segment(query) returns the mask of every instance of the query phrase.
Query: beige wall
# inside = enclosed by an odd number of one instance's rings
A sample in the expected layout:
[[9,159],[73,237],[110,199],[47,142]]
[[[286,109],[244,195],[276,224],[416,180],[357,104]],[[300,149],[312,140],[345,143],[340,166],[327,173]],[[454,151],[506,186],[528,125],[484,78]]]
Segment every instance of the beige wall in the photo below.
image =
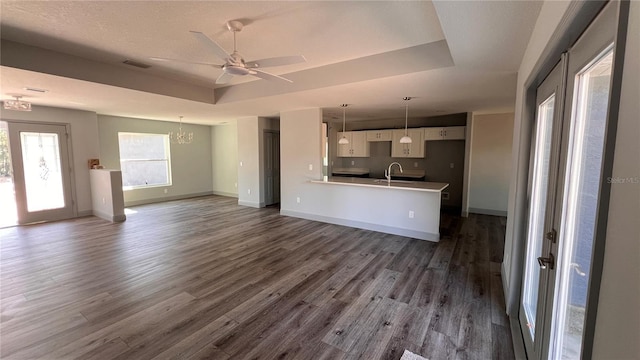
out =
[[238,180],[238,148],[237,125],[236,121],[228,124],[223,125],[211,126],[212,153],[213,189],[214,194],[227,196],[238,197],[238,190],[237,186]]
[[7,121],[13,120],[33,122],[69,124],[71,129],[71,152],[73,164],[75,188],[77,205],[79,215],[90,215],[92,212],[92,204],[89,171],[87,164],[87,159],[99,157],[99,144],[97,118],[96,113],[92,112],[68,109],[37,106],[33,106],[31,112],[22,112],[0,109],[0,119]]
[[[171,144],[171,165],[172,185],[165,187],[155,187],[125,191],[124,196],[126,206],[204,195],[212,193],[212,176],[211,131],[210,126],[183,124],[183,131],[194,133],[194,141],[190,144]],[[164,134],[177,130],[178,124],[174,122],[169,122],[102,115],[98,115],[98,124],[100,144],[100,154],[101,162],[105,167],[113,169],[120,169],[118,137],[118,132],[130,132]]]
[[511,166],[513,127],[514,113],[509,113],[499,114],[473,115],[469,184],[469,212],[505,216],[507,212]]

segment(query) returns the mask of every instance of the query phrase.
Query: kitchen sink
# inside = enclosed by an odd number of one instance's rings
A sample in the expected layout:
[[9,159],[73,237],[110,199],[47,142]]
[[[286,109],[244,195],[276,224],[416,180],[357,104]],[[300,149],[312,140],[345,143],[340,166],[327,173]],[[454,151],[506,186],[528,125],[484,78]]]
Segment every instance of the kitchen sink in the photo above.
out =
[[[414,181],[404,180],[393,180],[393,179],[389,182],[391,183],[406,184],[410,184],[414,183]],[[388,180],[386,179],[374,179],[373,182],[376,183],[388,183]]]

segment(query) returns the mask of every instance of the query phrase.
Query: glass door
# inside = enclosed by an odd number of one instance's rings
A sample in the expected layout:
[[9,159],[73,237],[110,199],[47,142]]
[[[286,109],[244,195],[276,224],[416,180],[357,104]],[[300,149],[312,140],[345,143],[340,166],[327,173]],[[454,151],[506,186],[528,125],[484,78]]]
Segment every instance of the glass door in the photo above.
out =
[[560,79],[566,79],[566,90],[549,83],[558,69],[558,65],[538,89],[536,119],[530,175],[528,232],[520,312],[519,317],[528,358],[533,359],[580,359],[584,352],[585,319],[589,308],[589,295],[591,283],[591,273],[600,188],[603,183],[602,168],[614,57],[615,26],[617,17],[617,3],[609,3],[600,13],[569,51],[562,58]]
[[32,124],[9,122],[9,132],[11,151],[14,169],[15,193],[18,220],[19,224],[63,219],[73,217],[75,212],[72,199],[71,188],[71,170],[68,151],[67,136],[67,129],[65,125]]
[[[525,258],[525,267],[519,317],[527,354],[535,354],[532,358],[539,358],[542,350],[542,341],[544,337],[544,316],[547,305],[539,299],[546,297],[547,285],[551,279],[549,275],[554,268],[555,256],[550,246],[555,239],[553,231],[550,227],[555,199],[555,180],[557,176],[560,136],[562,121],[563,77],[564,61],[561,61],[550,73],[538,88],[536,99],[537,107],[531,156],[528,195],[527,244]],[[548,261],[542,267],[540,261]]]

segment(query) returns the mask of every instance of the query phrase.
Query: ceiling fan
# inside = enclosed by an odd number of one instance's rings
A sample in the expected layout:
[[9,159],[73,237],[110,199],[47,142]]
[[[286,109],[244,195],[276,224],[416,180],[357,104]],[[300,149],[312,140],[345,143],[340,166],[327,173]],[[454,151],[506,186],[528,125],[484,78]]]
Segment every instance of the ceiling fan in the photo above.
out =
[[303,55],[276,57],[252,61],[245,61],[236,48],[236,33],[241,31],[243,27],[242,21],[233,20],[226,23],[228,30],[233,32],[234,40],[234,49],[231,54],[227,53],[220,45],[203,33],[195,31],[189,31],[195,36],[197,40],[211,51],[217,57],[226,62],[222,65],[207,63],[185,61],[176,59],[153,57],[150,59],[160,61],[172,61],[202,65],[207,65],[222,69],[223,73],[215,80],[215,84],[225,84],[229,82],[233,76],[244,76],[249,75],[268,80],[285,81],[291,83],[290,79],[260,70],[262,68],[288,65],[305,62],[306,60]]

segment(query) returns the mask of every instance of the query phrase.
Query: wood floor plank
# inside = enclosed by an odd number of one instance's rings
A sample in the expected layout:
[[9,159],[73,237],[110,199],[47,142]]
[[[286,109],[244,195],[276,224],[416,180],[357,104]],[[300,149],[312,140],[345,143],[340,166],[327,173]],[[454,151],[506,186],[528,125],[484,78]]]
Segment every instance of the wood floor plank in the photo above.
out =
[[284,216],[275,208],[258,209],[240,206],[235,198],[211,196],[140,206],[121,223],[111,223],[94,217],[0,229],[0,356],[4,359],[49,359],[53,358],[136,359],[398,359],[405,348],[430,359],[481,358],[511,359],[513,355],[500,278],[500,264],[504,243],[505,218],[472,214],[466,219],[444,212],[441,217],[441,241],[437,243]]

